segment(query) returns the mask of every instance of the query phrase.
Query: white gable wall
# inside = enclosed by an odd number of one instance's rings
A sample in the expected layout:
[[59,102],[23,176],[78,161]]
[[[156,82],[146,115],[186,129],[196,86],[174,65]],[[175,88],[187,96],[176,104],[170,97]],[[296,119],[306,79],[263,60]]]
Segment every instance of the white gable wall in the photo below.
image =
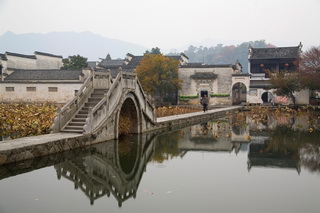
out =
[[24,69],[37,69],[37,63],[36,59],[29,58],[23,57],[14,56],[10,55],[7,54],[6,56],[8,60],[7,61],[7,66],[6,68]]
[[62,58],[56,57],[47,56],[43,55],[36,54],[37,61],[36,59],[37,70],[38,69],[60,69],[63,65]]

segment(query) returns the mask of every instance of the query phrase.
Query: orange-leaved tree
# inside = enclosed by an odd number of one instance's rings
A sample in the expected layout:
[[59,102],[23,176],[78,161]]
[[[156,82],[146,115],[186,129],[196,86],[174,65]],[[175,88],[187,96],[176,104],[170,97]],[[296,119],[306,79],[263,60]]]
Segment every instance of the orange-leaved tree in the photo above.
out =
[[178,71],[179,61],[173,59],[169,57],[166,57],[161,54],[145,54],[140,64],[136,69],[138,77],[144,90],[147,94],[152,95],[157,105],[161,105],[161,103],[166,102],[173,102],[177,97],[177,93],[178,89],[180,89],[182,81],[178,78]]

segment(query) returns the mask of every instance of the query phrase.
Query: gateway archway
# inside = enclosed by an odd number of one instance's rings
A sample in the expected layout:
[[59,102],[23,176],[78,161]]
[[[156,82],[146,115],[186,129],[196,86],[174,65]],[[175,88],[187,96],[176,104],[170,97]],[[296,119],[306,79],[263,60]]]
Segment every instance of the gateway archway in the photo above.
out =
[[247,88],[245,84],[240,82],[236,83],[235,83],[232,88],[232,104],[235,105],[243,103],[241,102],[246,102],[247,98],[246,100],[246,94]]

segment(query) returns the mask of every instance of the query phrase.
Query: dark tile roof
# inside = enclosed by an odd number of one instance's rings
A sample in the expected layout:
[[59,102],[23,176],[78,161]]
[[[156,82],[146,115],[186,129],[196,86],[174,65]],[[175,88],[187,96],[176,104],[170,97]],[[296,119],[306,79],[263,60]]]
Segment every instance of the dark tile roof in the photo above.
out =
[[298,46],[296,47],[287,47],[269,48],[251,48],[251,54],[250,59],[272,59],[291,58],[295,58],[299,55],[300,49],[300,47]]
[[188,56],[183,53],[180,54],[180,55],[185,57],[185,58],[189,59],[189,57],[186,57]]
[[200,63],[189,63],[186,65],[182,65],[181,68],[215,68],[230,67],[232,68],[232,65],[230,64],[218,64],[208,65],[204,65]]
[[32,55],[27,55],[15,53],[9,52],[4,53],[7,55],[19,57],[28,58],[32,59],[36,59],[36,56]]
[[201,63],[189,63],[187,65],[183,65],[183,66],[196,67],[200,67],[204,65]]
[[119,69],[119,66],[118,68],[110,69],[97,69],[94,71],[101,72],[111,72],[111,74],[112,78],[116,78],[116,77],[120,70],[124,72],[134,72],[134,70],[132,69]]
[[107,68],[109,66],[120,66],[124,64],[125,60],[111,60],[103,59],[98,65],[102,67],[106,67]]
[[248,73],[236,73],[231,75],[235,77],[237,76],[241,77],[250,76],[250,74]]
[[178,60],[178,62],[181,58],[181,56],[179,55],[166,55],[168,56],[164,56],[170,58],[171,59]]
[[[132,56],[132,58],[127,65],[127,66],[131,68],[134,67],[136,67],[141,64],[139,63],[143,60],[141,59],[145,56],[135,56],[131,54],[128,53],[127,56],[128,54],[131,58]],[[166,55],[164,56],[175,60],[176,60],[180,61],[181,59],[181,55]],[[187,58],[186,55],[185,57]]]
[[0,59],[4,61],[7,61],[6,55],[4,54],[0,54]]
[[201,72],[203,73],[198,72],[200,73],[196,73],[193,75],[191,75],[191,78],[198,79],[216,79],[217,77],[217,75],[213,73],[209,73]]
[[127,53],[127,56],[134,57],[134,55],[130,53]]
[[15,70],[15,71],[5,78],[4,81],[29,81],[54,80],[79,80],[79,76],[82,75],[82,70]]
[[55,55],[47,53],[39,52],[40,51],[35,51],[34,54],[36,55],[40,55],[52,57],[63,58],[63,57],[59,55]]
[[97,62],[95,61],[88,61],[88,67],[91,68],[96,68],[97,64]]
[[143,56],[135,56],[131,55],[132,59],[130,61],[127,65],[129,67],[135,67],[139,66],[141,61],[142,61]]
[[270,82],[271,81],[261,80],[250,80],[250,88],[260,88],[269,89],[271,85]]

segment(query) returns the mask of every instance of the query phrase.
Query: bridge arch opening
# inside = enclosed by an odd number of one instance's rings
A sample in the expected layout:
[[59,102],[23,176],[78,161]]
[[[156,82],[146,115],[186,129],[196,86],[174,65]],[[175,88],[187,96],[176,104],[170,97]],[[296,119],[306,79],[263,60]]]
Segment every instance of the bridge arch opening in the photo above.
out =
[[125,135],[120,138],[122,139],[118,141],[118,150],[117,148],[118,154],[119,162],[122,172],[125,174],[126,178],[130,179],[134,174],[137,165],[139,152],[139,148],[138,135],[130,136],[132,135]]
[[133,99],[129,98],[127,98],[122,105],[119,117],[119,123],[118,128],[120,137],[122,135],[134,134],[139,133],[139,129],[138,114],[137,110],[136,105]]

